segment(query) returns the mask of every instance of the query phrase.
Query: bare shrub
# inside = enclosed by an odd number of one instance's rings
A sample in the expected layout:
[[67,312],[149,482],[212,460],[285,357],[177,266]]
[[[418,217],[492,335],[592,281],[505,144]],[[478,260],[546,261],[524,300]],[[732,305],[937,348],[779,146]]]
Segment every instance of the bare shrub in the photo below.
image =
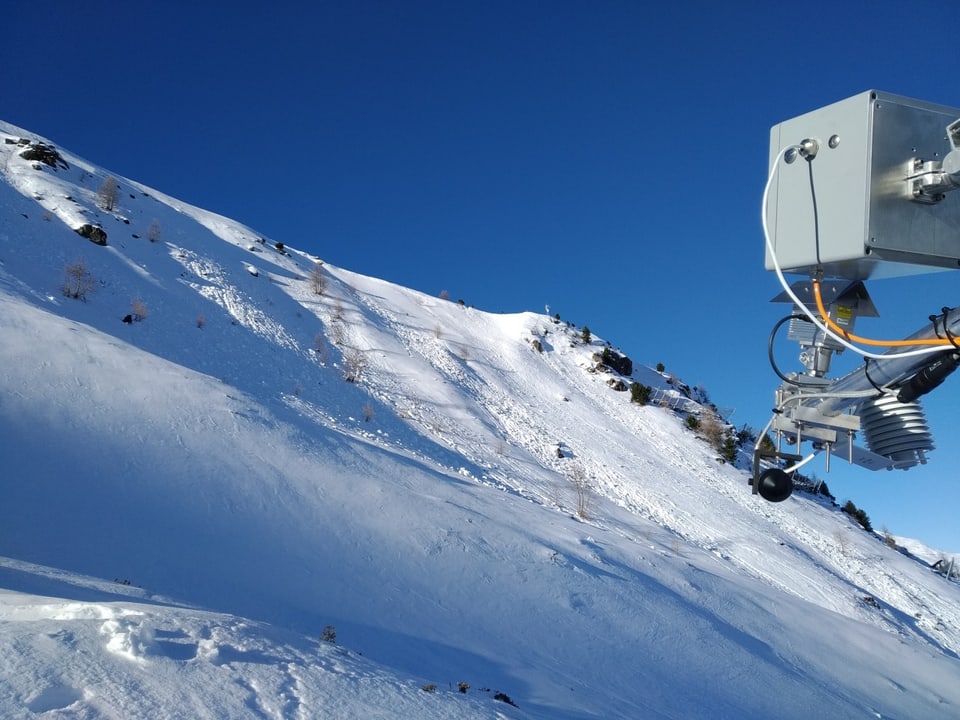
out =
[[439,298],[443,300],[448,300],[450,299],[450,295],[448,291],[444,289],[443,291],[442,289],[439,295]]
[[326,277],[323,268],[323,262],[316,262],[313,266],[310,273],[309,279],[312,291],[315,295],[324,295],[326,288]]
[[837,543],[839,548],[842,555],[846,555],[848,548],[848,543],[846,535],[844,534],[842,530],[839,529],[834,532],[834,538]]
[[205,327],[206,321],[204,314],[198,314],[196,321],[196,325],[199,329],[203,329]]
[[85,300],[87,293],[92,291],[94,287],[94,279],[81,258],[73,263],[67,265],[64,270],[65,276],[62,288],[62,292],[64,296],[76,299]]
[[367,403],[363,406],[362,410],[365,422],[370,422],[373,418],[375,414],[374,408],[371,403]]
[[148,240],[153,243],[159,241],[161,236],[161,225],[155,218],[150,224],[147,231]]
[[725,428],[719,417],[714,413],[704,408],[700,421],[700,431],[703,436],[712,447],[718,450],[722,448],[725,437]]
[[321,632],[320,639],[323,642],[332,643],[336,643],[336,632],[334,626],[329,624],[323,627]]
[[331,335],[334,344],[340,346],[344,345],[346,341],[346,328],[342,321],[335,319],[331,327]]
[[442,338],[443,330],[439,323],[434,326],[433,331],[435,338],[438,339]]
[[315,336],[314,341],[313,350],[320,362],[325,365],[328,361],[328,353],[326,341],[322,333],[318,332]]
[[898,549],[898,545],[894,536],[891,531],[887,528],[883,526],[882,532],[885,544],[892,549]]
[[116,204],[118,196],[118,184],[113,176],[108,175],[104,180],[97,192],[97,203],[103,210],[112,211]]
[[583,466],[578,463],[573,463],[568,470],[568,478],[575,492],[576,504],[576,515],[582,519],[586,519],[588,515],[591,494],[592,490],[589,478]]
[[134,321],[140,322],[148,317],[148,311],[145,304],[141,298],[138,296],[131,301],[131,314]]
[[361,351],[355,348],[347,348],[343,354],[343,368],[344,378],[349,382],[358,382],[367,366],[367,360],[365,354]]

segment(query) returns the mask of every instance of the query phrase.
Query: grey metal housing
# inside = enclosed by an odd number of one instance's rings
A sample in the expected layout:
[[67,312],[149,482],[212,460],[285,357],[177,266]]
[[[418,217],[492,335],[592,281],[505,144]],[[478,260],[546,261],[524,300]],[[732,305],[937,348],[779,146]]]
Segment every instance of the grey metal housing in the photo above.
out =
[[[781,123],[771,128],[770,161],[781,163],[770,189],[767,211],[772,243],[783,271],[811,275],[819,266],[826,276],[861,280],[873,277],[889,277],[960,267],[960,193],[929,195],[919,192],[919,177],[929,176],[930,166],[937,167],[952,148],[946,128],[960,117],[960,110],[877,91],[869,91]],[[803,144],[803,153],[784,153],[791,146]],[[766,252],[766,269],[773,270],[770,252]]]

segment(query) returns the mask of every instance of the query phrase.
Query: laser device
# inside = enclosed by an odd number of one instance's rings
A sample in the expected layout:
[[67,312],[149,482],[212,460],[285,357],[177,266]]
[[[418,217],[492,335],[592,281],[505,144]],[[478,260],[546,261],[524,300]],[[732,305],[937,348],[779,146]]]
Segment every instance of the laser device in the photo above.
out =
[[[770,138],[770,173],[764,193],[762,213],[766,269],[775,272],[784,291],[773,299],[793,306],[770,334],[770,361],[782,382],[775,394],[775,409],[754,450],[752,490],[768,501],[779,502],[791,496],[794,472],[818,455],[826,452],[828,472],[831,457],[837,456],[868,469],[908,469],[925,463],[934,444],[918,398],[936,388],[960,363],[960,309],[943,308],[910,337],[895,341],[878,341],[854,335],[857,318],[878,316],[865,284],[869,280],[960,268],[960,193],[951,194],[960,187],[960,110],[877,91],[868,91],[773,126]],[[787,338],[799,343],[801,370],[785,374],[777,367],[772,351],[775,334],[786,324]],[[864,356],[864,365],[838,379],[828,377],[833,356],[848,349]],[[769,431],[774,435],[773,448],[763,446]],[[789,283],[785,274],[801,276]]]

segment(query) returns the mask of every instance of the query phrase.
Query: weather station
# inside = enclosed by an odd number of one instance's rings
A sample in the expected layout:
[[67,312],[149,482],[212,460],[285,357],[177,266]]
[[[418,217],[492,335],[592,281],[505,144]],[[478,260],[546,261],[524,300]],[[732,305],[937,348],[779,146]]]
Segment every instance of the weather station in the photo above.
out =
[[[771,367],[782,382],[775,392],[775,408],[754,449],[751,489],[767,501],[782,502],[792,494],[794,472],[823,453],[828,473],[833,456],[870,470],[906,470],[926,463],[934,442],[919,399],[942,383],[960,364],[960,308],[936,308],[909,338],[883,341],[853,334],[858,318],[879,316],[865,285],[868,281],[960,268],[960,191],[960,137],[960,110],[877,91],[869,91],[780,123],[770,130],[770,171],[762,199],[762,223],[766,247],[765,267],[776,274],[783,291],[772,300],[792,307],[773,327],[768,344]],[[779,368],[773,354],[774,340],[785,325],[787,339],[799,344],[799,370],[786,373]],[[864,358],[860,366],[839,378],[829,377],[833,358],[847,350]],[[788,282],[787,273],[800,277]]]

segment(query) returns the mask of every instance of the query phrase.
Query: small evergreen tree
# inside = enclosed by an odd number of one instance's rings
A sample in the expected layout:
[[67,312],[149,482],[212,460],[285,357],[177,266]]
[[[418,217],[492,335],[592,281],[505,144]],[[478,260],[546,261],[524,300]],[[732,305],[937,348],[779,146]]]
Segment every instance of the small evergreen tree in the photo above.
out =
[[663,373],[665,370],[665,366],[662,362],[658,362],[656,366],[656,371],[659,373]]
[[760,438],[759,446],[759,450],[766,453],[772,453],[776,451],[776,447],[774,442],[770,437],[768,433],[764,433],[763,437]]
[[854,504],[852,500],[848,500],[841,509],[845,513],[852,517],[868,532],[872,532],[873,530],[869,517],[865,511]]
[[591,332],[588,326],[584,326],[581,334],[581,338],[584,344],[590,344],[592,341],[592,337]]
[[632,402],[642,405],[646,405],[650,400],[652,389],[651,387],[636,382],[632,382],[629,387],[631,396],[631,402]]
[[720,448],[721,455],[725,461],[732,463],[736,460],[738,449],[739,447],[736,438],[730,435],[727,435]]

